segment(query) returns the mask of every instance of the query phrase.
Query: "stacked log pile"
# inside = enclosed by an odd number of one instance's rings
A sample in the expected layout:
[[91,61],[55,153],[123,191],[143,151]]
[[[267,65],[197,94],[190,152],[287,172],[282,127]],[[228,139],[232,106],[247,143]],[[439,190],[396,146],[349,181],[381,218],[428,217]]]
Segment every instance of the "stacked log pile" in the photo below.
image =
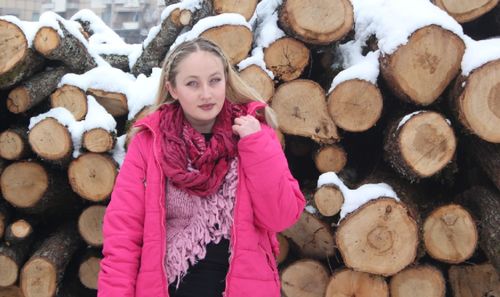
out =
[[297,224],[279,234],[280,249],[279,264],[283,296],[427,296],[500,296],[500,39],[491,38],[499,35],[499,0],[433,1],[420,0],[409,3],[393,0],[283,0],[251,0],[238,4],[225,0],[167,1],[159,25],[151,29],[147,39],[140,45],[126,44],[91,11],[81,11],[68,20],[50,12],[42,14],[38,22],[25,22],[11,16],[0,16],[0,281],[0,296],[95,296],[102,245],[102,221],[125,150],[125,137],[129,128],[153,103],[163,58],[171,46],[200,35],[221,45],[242,77],[276,110],[280,123],[279,135],[292,171],[309,203]]

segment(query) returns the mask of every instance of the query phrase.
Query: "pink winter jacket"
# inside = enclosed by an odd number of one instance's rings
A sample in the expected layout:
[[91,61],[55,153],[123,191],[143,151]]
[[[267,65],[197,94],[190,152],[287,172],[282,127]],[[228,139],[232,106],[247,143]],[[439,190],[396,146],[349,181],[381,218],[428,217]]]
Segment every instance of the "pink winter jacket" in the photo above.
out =
[[[104,237],[103,255],[98,282],[98,297],[125,297],[129,296],[168,297],[168,286],[164,263],[166,251],[166,238],[165,179],[159,164],[158,157],[160,153],[159,124],[159,112],[156,112],[135,124],[144,128],[132,140],[116,181],[111,201],[105,213],[103,229]],[[238,185],[234,210],[234,220],[231,236],[231,253],[229,270],[226,279],[225,297],[280,297],[280,283],[275,258],[280,251],[275,233],[286,229],[297,221],[306,203],[297,182],[291,175],[284,155],[273,130],[263,123],[261,131],[247,136],[239,141],[238,148],[239,154]]]

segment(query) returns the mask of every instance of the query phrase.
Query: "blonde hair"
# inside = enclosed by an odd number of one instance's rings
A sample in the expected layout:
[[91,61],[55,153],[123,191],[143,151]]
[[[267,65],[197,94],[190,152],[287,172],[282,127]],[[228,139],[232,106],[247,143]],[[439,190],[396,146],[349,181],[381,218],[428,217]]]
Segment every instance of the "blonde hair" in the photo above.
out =
[[[204,51],[212,54],[220,58],[223,64],[226,81],[226,98],[234,103],[247,103],[255,101],[265,103],[261,96],[241,78],[229,61],[227,55],[213,42],[203,38],[199,37],[192,40],[185,41],[169,51],[166,56],[162,64],[162,71],[156,97],[155,104],[149,107],[147,111],[143,113],[143,117],[155,111],[164,104],[170,104],[175,102],[165,86],[167,81],[173,86],[175,86],[175,79],[179,70],[178,68],[180,63],[191,54],[200,51]],[[278,125],[276,116],[273,110],[268,106],[265,107],[265,118],[268,125],[277,130]],[[128,138],[130,139],[138,130],[134,128],[129,133]]]

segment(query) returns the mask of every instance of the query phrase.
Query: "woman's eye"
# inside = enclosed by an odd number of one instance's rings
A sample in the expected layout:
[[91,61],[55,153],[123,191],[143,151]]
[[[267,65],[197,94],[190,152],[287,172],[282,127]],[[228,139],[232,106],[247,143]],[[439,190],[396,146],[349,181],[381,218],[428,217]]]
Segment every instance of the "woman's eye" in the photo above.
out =
[[221,78],[215,78],[211,79],[211,81],[212,83],[216,83],[221,81]]
[[186,85],[192,87],[194,87],[198,84],[194,81],[189,81]]

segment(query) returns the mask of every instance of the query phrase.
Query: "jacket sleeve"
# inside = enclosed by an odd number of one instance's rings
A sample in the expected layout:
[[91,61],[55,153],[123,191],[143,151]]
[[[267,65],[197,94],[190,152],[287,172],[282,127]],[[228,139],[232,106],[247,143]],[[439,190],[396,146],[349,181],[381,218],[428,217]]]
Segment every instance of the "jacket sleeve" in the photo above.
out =
[[267,230],[275,232],[280,232],[294,224],[299,218],[305,206],[305,200],[297,182],[289,170],[287,161],[274,131],[266,125],[262,124],[262,129],[258,132],[247,136],[241,139],[238,144],[241,165],[245,180],[252,200],[252,204],[256,223]]
[[104,238],[103,249],[103,258],[100,264],[101,268],[98,278],[98,297],[135,296],[135,289],[136,279],[139,267],[141,252],[143,233],[144,209],[144,199],[145,163],[140,150],[140,135],[136,135],[129,145],[125,159],[118,174],[111,197],[111,201],[106,210],[103,225],[103,234]]

